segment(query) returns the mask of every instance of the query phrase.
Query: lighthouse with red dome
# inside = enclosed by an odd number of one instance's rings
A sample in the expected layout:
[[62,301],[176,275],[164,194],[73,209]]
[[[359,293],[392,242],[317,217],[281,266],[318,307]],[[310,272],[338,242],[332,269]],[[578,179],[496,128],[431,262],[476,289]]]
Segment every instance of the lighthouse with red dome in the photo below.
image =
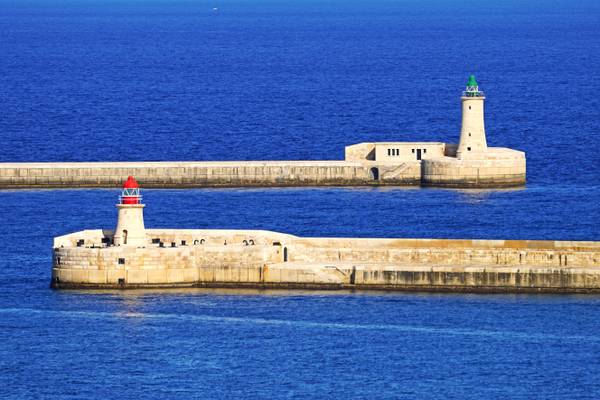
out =
[[139,186],[137,182],[133,176],[129,176],[123,186],[122,194],[119,198],[119,202],[116,206],[118,210],[118,221],[115,229],[113,241],[115,246],[123,246],[146,247],[147,241],[143,216],[143,209],[145,205],[141,203],[141,198]]

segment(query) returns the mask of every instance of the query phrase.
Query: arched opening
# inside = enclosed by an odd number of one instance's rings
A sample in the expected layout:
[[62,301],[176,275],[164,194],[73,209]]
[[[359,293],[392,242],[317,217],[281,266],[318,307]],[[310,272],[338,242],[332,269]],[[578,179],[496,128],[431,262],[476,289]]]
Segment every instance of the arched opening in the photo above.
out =
[[128,231],[127,230],[123,230],[123,244],[127,244],[128,235]]
[[283,250],[283,261],[286,262],[288,261],[288,251],[287,247],[284,247]]
[[374,167],[370,169],[370,174],[371,180],[379,180],[379,172],[378,168]]

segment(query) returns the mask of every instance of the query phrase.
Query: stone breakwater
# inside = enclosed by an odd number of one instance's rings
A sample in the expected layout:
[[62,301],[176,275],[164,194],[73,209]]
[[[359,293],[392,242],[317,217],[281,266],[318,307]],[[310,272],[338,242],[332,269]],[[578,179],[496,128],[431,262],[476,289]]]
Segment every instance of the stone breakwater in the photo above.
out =
[[224,187],[319,186],[349,186],[379,184],[402,185],[418,185],[420,181],[420,166],[418,162],[408,166],[402,172],[384,179],[374,180],[370,173],[369,167],[357,162],[334,161],[245,161],[243,162],[124,162],[106,163],[102,162],[70,163],[26,163],[0,164],[0,188],[67,188],[90,187],[119,187],[128,175],[133,175],[146,188]]
[[504,159],[473,161],[456,160],[447,158],[403,161],[396,163],[351,160],[329,161],[254,161],[232,162],[103,162],[59,163],[0,163],[0,189],[51,188],[119,187],[128,176],[134,175],[145,188],[232,187],[370,186],[387,185],[397,186],[416,185],[462,187],[504,187],[519,186],[525,183],[525,158],[519,158],[517,162]]
[[377,239],[325,238],[306,238],[266,231],[189,230],[148,229],[146,247],[112,246],[113,231],[87,230],[55,238],[53,255],[52,286],[56,288],[124,288],[171,287],[222,287],[406,290],[480,292],[553,292],[600,293],[600,242],[506,240]]
[[0,164],[0,188],[89,187],[115,187],[128,176],[135,176],[144,187],[226,187],[279,186],[349,186],[372,185],[413,185],[442,186],[468,188],[520,186],[526,183],[526,156],[522,151],[501,147],[488,147],[484,123],[484,93],[480,89],[475,77],[471,74],[461,98],[462,118],[459,144],[436,142],[364,142],[344,147],[344,161],[250,161],[228,162],[144,162],[98,163],[32,163]]

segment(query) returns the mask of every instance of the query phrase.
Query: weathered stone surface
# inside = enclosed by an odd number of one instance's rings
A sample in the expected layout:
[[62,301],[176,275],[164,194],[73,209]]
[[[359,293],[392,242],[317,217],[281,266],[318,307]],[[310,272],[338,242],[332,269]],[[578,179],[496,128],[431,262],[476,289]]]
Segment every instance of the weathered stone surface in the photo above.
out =
[[[306,238],[266,231],[198,230],[166,230],[148,229],[146,247],[106,246],[101,239],[113,237],[111,231],[96,230],[73,233],[55,239],[52,284],[56,287],[118,287],[122,288],[191,286],[311,288],[334,289],[342,288],[404,290],[543,292],[600,292],[600,242],[493,240],[391,239]],[[153,239],[170,247],[162,247],[157,243],[151,244]],[[85,245],[76,247],[81,238]]]
[[[524,185],[526,170],[524,153],[508,149],[489,148],[486,158],[462,160],[444,154],[454,151],[451,146],[443,143],[364,143],[346,148],[347,161],[264,161],[224,162],[159,162],[87,163],[0,163],[0,188],[99,187],[117,187],[130,175],[135,176],[142,186],[147,188],[190,187],[264,187],[287,186],[350,186],[373,185],[432,185],[466,187],[494,187]],[[418,161],[410,150],[417,146],[420,151],[429,149]],[[398,156],[385,156],[390,149],[400,152]],[[372,153],[382,154],[371,160],[367,158]],[[368,152],[360,155],[359,150]]]

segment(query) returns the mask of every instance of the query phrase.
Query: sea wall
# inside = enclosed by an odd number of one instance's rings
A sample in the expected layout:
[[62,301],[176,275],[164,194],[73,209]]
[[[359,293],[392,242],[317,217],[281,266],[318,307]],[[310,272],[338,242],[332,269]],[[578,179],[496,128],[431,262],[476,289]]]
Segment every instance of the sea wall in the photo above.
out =
[[56,163],[8,163],[0,164],[0,188],[68,188],[91,187],[120,187],[130,174],[145,188],[218,187],[305,186],[349,186],[372,185],[418,185],[421,180],[420,163],[404,163],[394,166],[382,166],[374,177],[372,166],[357,162],[335,161],[266,161],[262,162],[246,161],[244,162],[174,162]]
[[483,159],[462,160],[448,155],[456,154],[456,145],[440,143],[364,143],[346,147],[346,161],[251,161],[229,162],[113,162],[51,163],[0,163],[0,188],[68,188],[91,187],[118,187],[131,174],[145,188],[223,187],[336,186],[397,185],[417,185],[464,187],[497,187],[516,186],[525,184],[526,167],[525,154],[519,151],[501,148],[489,148]]
[[301,238],[269,231],[185,230],[148,230],[148,246],[139,248],[122,246],[112,246],[108,244],[112,232],[99,230],[78,232],[55,239],[52,275],[52,286],[59,288],[100,287],[107,288],[166,287],[178,286],[315,288],[330,289],[352,288],[363,289],[497,292],[600,292],[600,242],[404,239]]
[[[519,186],[524,185],[526,181],[526,160],[524,152],[503,148],[490,148],[484,158],[464,160],[450,157],[423,160],[422,167],[422,184],[428,186],[463,187],[486,187]],[[448,150],[452,153],[454,149]]]

